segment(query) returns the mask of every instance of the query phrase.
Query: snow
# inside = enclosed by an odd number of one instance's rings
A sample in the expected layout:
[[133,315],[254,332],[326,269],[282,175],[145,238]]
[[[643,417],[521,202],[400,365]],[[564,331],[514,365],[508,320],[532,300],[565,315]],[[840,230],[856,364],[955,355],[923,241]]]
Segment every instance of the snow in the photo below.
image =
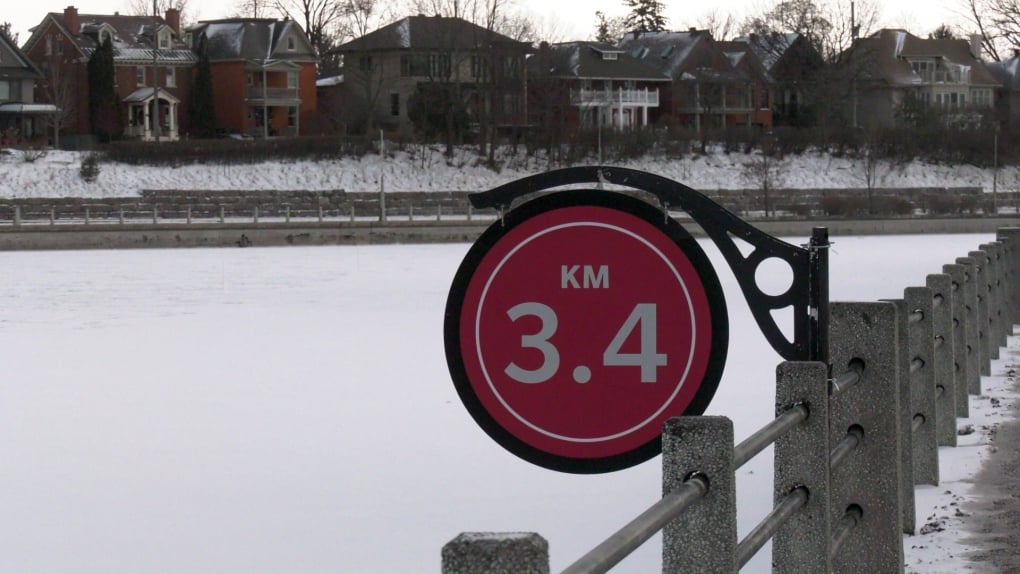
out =
[[[45,573],[110,572],[355,572],[359,574],[438,571],[441,547],[463,531],[538,532],[549,540],[554,572],[562,569],[653,503],[661,493],[659,459],[610,475],[576,476],[539,469],[508,454],[475,425],[450,383],[443,350],[442,329],[446,293],[468,244],[0,253],[0,348],[4,349],[6,383],[0,389],[0,459],[5,461],[0,499],[0,571]],[[998,363],[984,380],[985,394],[970,399],[974,434],[961,438],[962,447],[940,450],[943,484],[917,489],[919,525],[934,514],[945,530],[905,538],[906,560],[912,572],[959,572],[966,563],[966,517],[956,516],[953,504],[972,497],[969,481],[989,454],[987,425],[1007,419],[1006,409],[992,407],[991,397],[1005,405],[1018,396]],[[991,239],[990,235],[836,237],[831,259],[833,300],[872,300],[898,296],[949,261]],[[702,242],[723,282],[731,321],[730,360],[709,413],[733,417],[738,442],[772,417],[776,355],[760,335],[722,258],[709,243]],[[771,450],[738,471],[739,526],[742,537],[771,507]],[[658,570],[661,548],[656,537],[613,571],[645,574]],[[770,572],[767,548],[742,571]]]
[[[52,151],[32,164],[21,160],[20,154],[0,155],[0,197],[132,197],[147,189],[283,189],[377,191],[383,178],[386,191],[478,191],[492,188],[525,176],[564,166],[524,154],[500,156],[500,169],[490,169],[474,150],[460,149],[453,158],[446,158],[440,146],[410,146],[381,155],[371,154],[359,159],[347,158],[318,162],[300,161],[228,166],[186,165],[171,167],[150,167],[103,163],[97,183],[86,183],[79,177],[80,156],[77,152]],[[720,152],[703,156],[688,156],[678,159],[649,157],[628,162],[622,166],[658,174],[703,191],[722,189],[744,189],[756,186],[745,177],[745,167],[755,156],[741,153],[724,154]],[[852,158],[809,153],[786,158],[778,172],[778,187],[828,189],[866,187],[864,164]],[[943,165],[914,162],[900,166],[880,165],[876,185],[880,187],[980,187],[992,191],[993,169],[964,165]],[[1020,171],[1014,166],[999,169],[998,189],[1008,191],[1020,185]]]
[[[0,572],[355,572],[360,574],[438,571],[441,547],[462,532],[538,532],[549,540],[553,571],[564,568],[655,502],[660,493],[659,459],[610,475],[574,476],[539,469],[502,450],[478,428],[458,399],[445,364],[441,327],[447,291],[468,244],[430,245],[52,252],[0,252],[0,348],[4,349],[5,384],[0,387],[0,457],[5,462],[0,500]],[[326,189],[375,190],[384,174],[386,189],[482,190],[549,167],[536,160],[508,160],[500,173],[478,165],[467,152],[448,162],[436,148],[360,160],[164,169],[103,165],[99,186],[80,182],[77,155],[55,151],[33,165],[8,156],[0,161],[0,197],[119,196],[157,188]],[[1016,358],[1007,351],[983,380],[983,395],[971,398],[971,416],[957,425],[976,429],[955,448],[940,448],[941,485],[916,488],[918,525],[930,533],[903,538],[908,573],[955,573],[968,567],[969,537],[966,504],[977,496],[970,484],[989,452],[994,427],[1016,413],[1005,407],[1020,397],[1008,372]],[[833,237],[831,291],[832,300],[873,300],[902,297],[902,291],[993,237],[978,235]],[[730,416],[740,441],[771,420],[777,357],[762,337],[723,258],[708,241],[701,242],[723,284],[730,317],[730,359],[709,413]],[[628,164],[704,189],[747,186],[739,176],[744,155],[718,155],[670,162],[648,159]],[[738,471],[739,531],[744,536],[771,508],[771,449]],[[807,155],[791,162],[786,185],[809,187],[859,186],[851,160]],[[918,164],[887,172],[887,185],[990,185],[990,171]],[[661,541],[657,536],[613,571],[646,574],[660,568]],[[771,571],[767,546],[742,571],[757,574]]]

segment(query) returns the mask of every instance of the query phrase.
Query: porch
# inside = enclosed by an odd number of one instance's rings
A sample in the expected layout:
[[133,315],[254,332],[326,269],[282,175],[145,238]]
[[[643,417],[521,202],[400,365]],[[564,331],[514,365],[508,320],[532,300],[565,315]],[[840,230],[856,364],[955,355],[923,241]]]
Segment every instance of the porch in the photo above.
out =
[[156,141],[160,140],[175,141],[179,139],[178,111],[180,100],[172,94],[161,88],[144,87],[137,90],[122,100],[127,105],[127,121],[124,133],[126,137],[140,139],[144,141]]

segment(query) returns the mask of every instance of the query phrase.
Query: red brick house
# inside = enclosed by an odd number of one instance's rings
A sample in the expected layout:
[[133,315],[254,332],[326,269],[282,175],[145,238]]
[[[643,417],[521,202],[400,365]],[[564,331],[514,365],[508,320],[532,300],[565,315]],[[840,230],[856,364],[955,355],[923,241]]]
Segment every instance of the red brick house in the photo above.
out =
[[692,129],[757,126],[767,129],[772,125],[771,112],[761,106],[767,92],[766,81],[755,70],[753,64],[738,54],[746,50],[732,45],[730,55],[712,37],[708,31],[691,29],[685,32],[660,32],[628,33],[618,46],[632,56],[655,66],[671,79],[672,85],[663,98],[669,116]]
[[175,140],[191,126],[185,110],[190,94],[196,56],[181,39],[179,11],[172,9],[167,11],[165,17],[80,14],[74,6],[69,6],[61,13],[49,13],[33,31],[23,49],[30,60],[42,71],[48,82],[61,86],[37,86],[36,101],[47,102],[57,92],[66,94],[66,102],[48,102],[70,110],[71,116],[65,127],[72,135],[89,135],[87,63],[103,41],[109,38],[114,48],[115,85],[125,137],[152,140],[158,139]]
[[211,63],[217,127],[222,130],[260,137],[278,135],[298,135],[302,133],[302,125],[309,126],[317,109],[316,82],[317,56],[301,27],[293,20],[251,19],[240,18],[201,22],[185,31],[185,39],[196,55],[205,50]]

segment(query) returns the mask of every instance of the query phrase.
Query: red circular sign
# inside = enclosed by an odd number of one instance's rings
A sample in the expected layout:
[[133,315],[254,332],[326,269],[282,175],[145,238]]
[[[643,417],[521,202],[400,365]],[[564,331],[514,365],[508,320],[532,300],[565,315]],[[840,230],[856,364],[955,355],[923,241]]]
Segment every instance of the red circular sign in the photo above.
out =
[[658,453],[662,425],[669,417],[703,412],[717,384],[725,354],[726,325],[725,306],[714,273],[697,244],[679,226],[643,202],[617,194],[587,191],[560,193],[536,200],[514,212],[514,220],[494,225],[467,256],[451,291],[447,320],[447,353],[460,396],[483,428],[511,451],[542,466],[576,472],[602,472],[636,464]]

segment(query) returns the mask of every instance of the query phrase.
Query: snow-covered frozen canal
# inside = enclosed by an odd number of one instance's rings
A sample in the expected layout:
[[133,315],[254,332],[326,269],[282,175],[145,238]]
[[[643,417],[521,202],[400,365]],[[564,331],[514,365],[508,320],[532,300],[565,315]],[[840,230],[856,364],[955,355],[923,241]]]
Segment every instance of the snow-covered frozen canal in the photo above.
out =
[[[658,499],[659,459],[607,476],[573,476],[536,468],[503,451],[476,426],[456,395],[445,365],[442,329],[446,292],[468,244],[443,245],[0,253],[0,355],[4,364],[0,401],[0,573],[391,573],[438,572],[441,546],[462,531],[537,531],[549,540],[554,570],[560,570]],[[833,300],[893,298],[993,236],[836,237],[831,260]],[[734,417],[739,441],[772,417],[775,356],[759,333],[730,274],[713,246],[703,243],[724,285],[730,318],[729,363],[709,413]],[[771,505],[771,451],[739,470],[740,532],[746,533]],[[624,562],[617,571],[649,573],[658,569],[660,545],[657,539]],[[767,551],[754,559],[744,572],[770,572]]]

